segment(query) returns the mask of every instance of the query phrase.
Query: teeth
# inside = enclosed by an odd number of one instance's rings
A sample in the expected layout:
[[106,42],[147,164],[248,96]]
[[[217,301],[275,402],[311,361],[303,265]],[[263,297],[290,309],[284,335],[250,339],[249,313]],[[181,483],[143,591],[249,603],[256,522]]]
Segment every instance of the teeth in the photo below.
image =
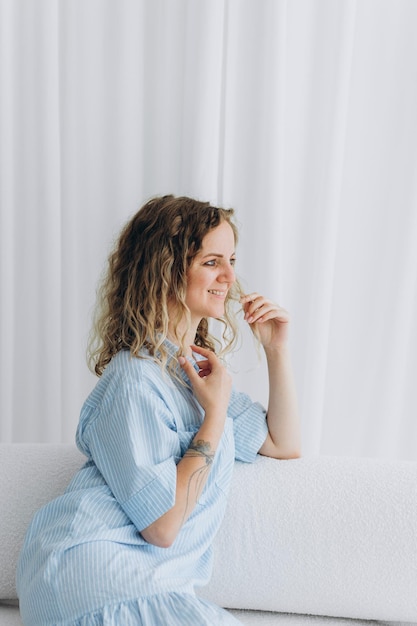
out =
[[224,291],[213,290],[209,290],[209,292],[215,295],[221,296],[225,295],[226,292]]

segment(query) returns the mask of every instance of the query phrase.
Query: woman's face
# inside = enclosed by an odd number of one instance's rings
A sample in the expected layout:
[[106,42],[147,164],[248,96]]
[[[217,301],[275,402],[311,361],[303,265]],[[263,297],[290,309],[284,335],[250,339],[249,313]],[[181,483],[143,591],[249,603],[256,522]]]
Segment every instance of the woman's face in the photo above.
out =
[[194,258],[187,274],[187,282],[186,303],[190,310],[192,323],[197,325],[203,317],[219,318],[223,316],[225,308],[225,301],[228,291],[235,280],[234,266],[235,262],[235,242],[233,230],[228,222],[224,221],[207,233],[202,242],[202,247]]

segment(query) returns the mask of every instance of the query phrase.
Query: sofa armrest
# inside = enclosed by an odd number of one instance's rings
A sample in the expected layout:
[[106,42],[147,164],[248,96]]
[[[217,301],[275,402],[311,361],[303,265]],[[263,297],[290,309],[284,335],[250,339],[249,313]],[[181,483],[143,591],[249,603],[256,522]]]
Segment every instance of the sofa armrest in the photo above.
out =
[[204,597],[229,608],[255,609],[369,619],[417,621],[417,463],[371,459],[323,456],[282,461],[259,457],[253,465],[237,463],[225,519],[215,542],[215,559],[212,580],[200,593]]

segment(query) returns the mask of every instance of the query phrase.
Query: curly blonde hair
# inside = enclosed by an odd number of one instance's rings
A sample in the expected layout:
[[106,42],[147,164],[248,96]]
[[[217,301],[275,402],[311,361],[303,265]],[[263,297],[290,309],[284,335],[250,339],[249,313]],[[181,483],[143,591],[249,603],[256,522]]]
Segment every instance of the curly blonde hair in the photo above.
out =
[[[99,288],[94,323],[88,347],[89,367],[99,377],[116,353],[122,350],[129,350],[132,356],[141,357],[140,352],[143,346],[165,371],[168,358],[164,343],[168,333],[168,323],[172,323],[175,333],[181,320],[190,318],[186,303],[187,271],[201,247],[204,236],[224,221],[230,224],[237,242],[237,229],[232,220],[234,213],[233,209],[223,209],[186,197],[166,196],[150,199],[131,219],[123,229],[109,258],[107,272]],[[225,305],[225,314],[221,320],[224,326],[221,345],[221,354],[233,348],[237,336],[237,326],[231,304],[238,299],[241,292],[240,286],[237,280],[229,290]],[[194,344],[215,351],[215,340],[209,331],[208,318],[203,318],[198,327]],[[177,304],[175,320],[169,319],[168,302],[174,299]],[[186,347],[181,344],[180,349],[183,353]]]

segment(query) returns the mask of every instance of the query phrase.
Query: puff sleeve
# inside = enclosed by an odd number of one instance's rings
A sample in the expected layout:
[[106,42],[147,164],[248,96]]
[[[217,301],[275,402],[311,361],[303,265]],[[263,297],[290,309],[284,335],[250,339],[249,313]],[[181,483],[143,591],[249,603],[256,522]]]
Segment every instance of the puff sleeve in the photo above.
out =
[[129,383],[120,385],[120,389],[107,400],[103,400],[95,409],[82,432],[82,444],[89,454],[118,502],[140,532],[167,511],[174,505],[176,492],[176,465],[180,458],[180,443],[174,420],[162,397],[145,385]]
[[268,428],[266,420],[266,411],[260,403],[252,401],[250,397],[246,394],[233,389],[228,409],[228,416],[233,419],[233,427],[235,443],[235,459],[250,463],[254,461],[259,450],[267,437],[268,432]]

